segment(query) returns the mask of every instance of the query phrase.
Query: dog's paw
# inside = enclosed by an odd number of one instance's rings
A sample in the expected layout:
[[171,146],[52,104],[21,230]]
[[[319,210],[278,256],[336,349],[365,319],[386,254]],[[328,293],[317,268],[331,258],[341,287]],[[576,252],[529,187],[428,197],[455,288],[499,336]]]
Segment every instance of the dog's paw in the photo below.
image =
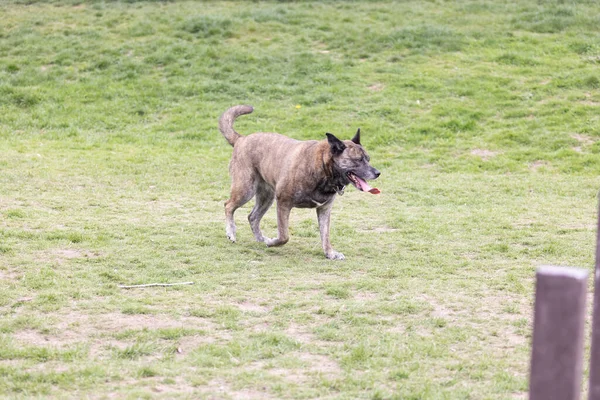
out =
[[226,234],[228,239],[233,243],[237,242],[236,241],[236,235],[235,228],[227,227],[226,228]]
[[264,240],[264,242],[267,246],[268,247],[283,246],[284,245],[288,242],[288,238],[281,239],[279,238],[270,239],[265,237]]
[[227,238],[233,243],[237,242],[236,241],[236,237],[234,232],[227,232]]
[[333,260],[344,260],[345,258],[345,257],[342,253],[334,251],[332,251],[328,253],[327,252],[326,256],[328,259]]

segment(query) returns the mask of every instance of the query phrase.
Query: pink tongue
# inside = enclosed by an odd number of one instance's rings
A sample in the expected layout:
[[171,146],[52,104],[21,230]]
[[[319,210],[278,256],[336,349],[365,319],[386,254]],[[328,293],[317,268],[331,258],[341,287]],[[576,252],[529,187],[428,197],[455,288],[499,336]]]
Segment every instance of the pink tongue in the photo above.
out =
[[366,181],[355,175],[354,176],[358,183],[362,191],[369,192],[373,194],[378,194],[380,193],[379,189],[375,188],[371,188],[367,183]]

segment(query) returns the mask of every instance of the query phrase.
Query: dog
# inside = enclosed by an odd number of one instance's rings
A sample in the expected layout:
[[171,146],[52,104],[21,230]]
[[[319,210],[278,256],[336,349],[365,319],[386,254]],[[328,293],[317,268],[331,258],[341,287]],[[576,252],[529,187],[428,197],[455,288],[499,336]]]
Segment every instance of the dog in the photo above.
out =
[[[236,226],[234,220],[235,211],[256,196],[255,204],[248,218],[253,233],[257,241],[265,243],[268,247],[285,245],[289,239],[288,229],[290,212],[293,207],[304,208],[316,208],[323,251],[328,259],[341,260],[345,258],[343,254],[334,250],[330,242],[330,215],[336,195],[342,195],[347,185],[351,183],[359,190],[375,194],[380,193],[378,189],[370,187],[366,181],[377,179],[381,173],[369,164],[370,158],[360,143],[360,128],[351,140],[341,140],[327,132],[325,140],[300,141],[275,133],[258,133],[242,136],[232,128],[236,117],[254,112],[253,108],[244,104],[229,108],[219,119],[219,129],[229,144],[233,146],[233,152],[229,167],[231,179],[231,189],[230,198],[225,202],[226,234],[230,241],[236,242]],[[278,236],[274,239],[263,236],[259,222],[276,199]]]

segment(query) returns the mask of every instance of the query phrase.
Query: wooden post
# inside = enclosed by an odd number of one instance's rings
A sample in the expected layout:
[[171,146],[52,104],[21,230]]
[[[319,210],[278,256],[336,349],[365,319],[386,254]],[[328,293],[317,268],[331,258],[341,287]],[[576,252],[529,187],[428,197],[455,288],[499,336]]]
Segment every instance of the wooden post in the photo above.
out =
[[591,342],[590,364],[589,383],[589,387],[588,400],[600,400],[600,204],[599,206],[597,228],[595,264],[594,289],[593,312]]
[[581,392],[583,346],[585,311],[588,272],[582,269],[544,266],[537,269],[534,325],[530,377],[529,400],[578,400]]

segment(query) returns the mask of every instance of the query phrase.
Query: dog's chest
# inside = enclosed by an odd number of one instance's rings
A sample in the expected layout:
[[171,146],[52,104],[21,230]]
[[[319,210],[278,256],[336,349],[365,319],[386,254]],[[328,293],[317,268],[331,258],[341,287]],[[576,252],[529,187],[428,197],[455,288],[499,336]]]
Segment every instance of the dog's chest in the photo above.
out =
[[301,208],[317,208],[322,206],[331,201],[335,195],[335,193],[331,194],[326,194],[316,191],[309,193],[296,192],[293,199],[293,203],[294,207]]

